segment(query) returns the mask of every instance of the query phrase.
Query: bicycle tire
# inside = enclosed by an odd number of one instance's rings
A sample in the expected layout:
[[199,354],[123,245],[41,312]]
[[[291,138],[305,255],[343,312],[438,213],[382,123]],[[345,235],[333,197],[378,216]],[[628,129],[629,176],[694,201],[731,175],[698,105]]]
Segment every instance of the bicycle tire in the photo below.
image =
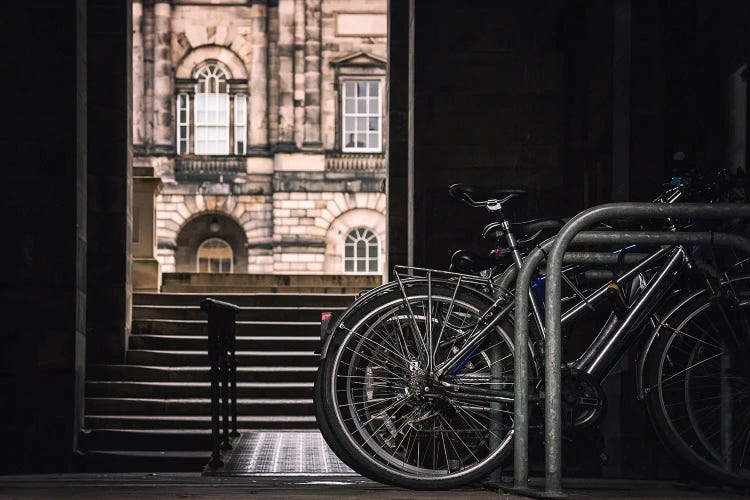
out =
[[[369,441],[379,434],[373,431],[366,440],[357,434],[363,429],[355,427],[363,422],[355,423],[355,418],[350,416],[349,427],[339,410],[341,402],[341,391],[337,387],[337,375],[344,361],[352,361],[344,354],[353,338],[353,333],[333,333],[337,336],[333,339],[327,356],[322,366],[325,385],[321,390],[324,403],[320,406],[323,410],[334,441],[345,449],[351,461],[350,466],[359,473],[376,481],[401,487],[426,490],[455,488],[485,477],[502,463],[509,454],[512,447],[512,425],[504,435],[502,446],[494,450],[467,470],[451,471],[452,458],[448,456],[447,444],[443,440],[443,451],[447,469],[446,473],[421,474],[416,471],[427,472],[413,465],[411,473],[400,470],[395,465],[396,459],[381,447],[375,455],[364,449],[374,447]],[[377,298],[360,311],[352,312],[348,319],[352,332],[356,331],[358,325],[366,325],[368,321],[382,320],[377,314],[392,313],[403,300],[401,292],[397,290]],[[466,288],[456,300],[460,307],[473,311],[476,316],[490,306],[492,300]],[[454,290],[450,284],[432,283],[431,298],[437,303],[445,304],[451,300]],[[410,301],[427,300],[427,287],[423,284],[410,283],[407,288]],[[504,346],[512,353],[511,329],[506,321],[505,328],[499,336]],[[443,414],[433,409],[443,420],[451,410],[445,409]],[[408,452],[401,452],[404,457],[402,469],[406,467]],[[439,433],[448,434],[441,425],[441,431],[432,430],[433,435]],[[512,366],[512,356],[507,360],[507,365]],[[362,403],[348,403],[353,408]],[[492,439],[497,441],[500,437],[493,435]],[[434,444],[434,450],[438,451],[439,445]],[[512,413],[512,403],[508,412]],[[502,331],[500,326],[495,331]],[[512,379],[512,374],[505,376]],[[415,436],[420,434],[415,429]],[[492,349],[497,349],[494,343]]]
[[644,372],[645,401],[650,418],[659,436],[669,451],[686,467],[699,472],[717,482],[745,489],[750,487],[750,427],[739,432],[735,440],[746,449],[739,452],[739,469],[730,471],[731,461],[725,462],[727,456],[722,449],[721,436],[716,436],[716,428],[721,429],[721,423],[714,414],[718,408],[718,417],[721,418],[722,391],[728,387],[732,403],[730,414],[750,415],[750,398],[746,392],[750,381],[746,378],[729,375],[721,361],[727,354],[726,344],[721,338],[721,332],[708,329],[704,314],[711,311],[710,293],[706,291],[696,295],[678,307],[667,319],[646,358]]

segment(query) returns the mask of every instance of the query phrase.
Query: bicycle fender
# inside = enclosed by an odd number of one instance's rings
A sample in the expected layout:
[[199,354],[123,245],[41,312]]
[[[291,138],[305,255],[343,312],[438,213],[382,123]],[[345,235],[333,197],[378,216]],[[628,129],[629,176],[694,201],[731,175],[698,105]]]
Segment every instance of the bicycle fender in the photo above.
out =
[[343,312],[336,317],[333,323],[330,324],[326,330],[322,348],[321,347],[320,362],[325,359],[331,342],[334,336],[333,334],[339,327],[343,320],[347,318],[355,308],[357,309],[381,293],[389,292],[393,289],[398,287],[398,282],[392,281],[369,290],[355,299],[355,301]]
[[[383,293],[391,292],[400,288],[398,281],[392,281],[375,288],[374,288],[357,298],[344,312],[339,315],[326,331],[320,355],[320,362],[327,358],[326,357],[335,332],[346,318],[355,310],[357,310],[371,300]],[[477,289],[467,287],[468,291],[482,296],[491,303],[495,300],[489,295]],[[412,285],[419,282],[426,282],[426,279],[419,278],[403,284],[408,285]],[[439,282],[442,280],[433,280],[433,282]]]
[[[681,300],[670,309],[659,321],[655,326],[651,333],[647,336],[638,356],[636,379],[637,398],[642,400],[645,396],[644,379],[645,363],[651,349],[655,341],[661,332],[668,329],[668,321],[674,314],[686,304],[702,294],[708,291],[704,289],[693,292],[685,298]],[[652,315],[652,320],[659,317]]]

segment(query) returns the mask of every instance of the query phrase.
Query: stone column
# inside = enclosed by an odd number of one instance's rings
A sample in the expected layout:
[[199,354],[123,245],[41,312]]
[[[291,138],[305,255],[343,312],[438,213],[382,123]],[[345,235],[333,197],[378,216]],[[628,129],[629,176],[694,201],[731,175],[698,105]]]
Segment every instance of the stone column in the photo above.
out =
[[170,24],[171,10],[171,4],[166,0],[159,0],[154,6],[154,115],[154,141],[155,149],[160,152],[167,153],[174,151],[173,115],[173,105],[172,105],[174,90],[170,51],[170,38],[171,28]]
[[154,169],[150,167],[134,167],[133,172],[133,240],[132,244],[133,254],[133,291],[141,291],[158,292],[161,284],[160,264],[156,257],[156,199],[163,186],[161,179],[154,176]]
[[132,90],[132,122],[133,128],[132,132],[134,145],[136,149],[143,148],[145,135],[144,104],[144,56],[143,52],[144,44],[142,27],[143,17],[143,6],[141,0],[134,0],[132,4]]
[[305,21],[305,118],[304,145],[308,147],[321,148],[321,122],[320,117],[321,113],[320,86],[321,82],[320,75],[321,25],[321,0],[305,0],[306,4]]
[[293,55],[294,27],[294,0],[279,0],[279,24],[278,47],[279,71],[278,70],[279,86],[278,104],[279,112],[279,121],[278,142],[279,149],[294,149],[294,113],[293,90]]
[[268,8],[267,15],[268,31],[267,29],[268,47],[268,67],[267,72],[268,84],[267,88],[268,94],[268,127],[269,145],[275,145],[278,141],[279,115],[279,59],[278,55],[279,13],[277,4],[271,4]]
[[294,135],[295,142],[298,147],[301,147],[304,141],[304,130],[305,110],[304,106],[305,96],[305,0],[295,0],[294,25],[294,124],[295,128]]
[[259,3],[252,6],[252,26],[251,45],[252,57],[249,86],[250,91],[249,106],[249,143],[251,148],[268,148],[268,118],[267,67],[267,52],[268,48],[267,25],[267,9],[266,5]]
[[154,5],[143,5],[143,37],[144,93],[144,110],[143,114],[144,128],[144,143],[148,150],[153,146],[154,130]]

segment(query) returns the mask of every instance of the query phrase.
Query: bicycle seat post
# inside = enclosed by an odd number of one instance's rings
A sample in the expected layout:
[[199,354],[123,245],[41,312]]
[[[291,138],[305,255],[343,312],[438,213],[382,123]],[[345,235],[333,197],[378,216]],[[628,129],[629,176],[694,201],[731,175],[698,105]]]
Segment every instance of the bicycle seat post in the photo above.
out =
[[516,241],[511,229],[510,223],[504,213],[502,204],[517,196],[514,194],[510,194],[501,200],[491,199],[486,202],[486,207],[488,211],[495,213],[498,220],[504,233],[515,265],[520,269],[522,262],[521,254],[518,249]]

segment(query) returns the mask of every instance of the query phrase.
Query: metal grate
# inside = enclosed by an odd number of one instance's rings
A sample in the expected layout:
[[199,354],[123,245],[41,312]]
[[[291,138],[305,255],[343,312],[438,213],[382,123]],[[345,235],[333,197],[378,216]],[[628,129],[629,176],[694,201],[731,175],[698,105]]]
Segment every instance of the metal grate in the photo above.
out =
[[326,444],[322,436],[317,432],[253,432],[244,434],[229,455],[224,457],[225,465],[217,470],[206,469],[203,475],[236,476],[357,476],[355,472],[339,460]]

